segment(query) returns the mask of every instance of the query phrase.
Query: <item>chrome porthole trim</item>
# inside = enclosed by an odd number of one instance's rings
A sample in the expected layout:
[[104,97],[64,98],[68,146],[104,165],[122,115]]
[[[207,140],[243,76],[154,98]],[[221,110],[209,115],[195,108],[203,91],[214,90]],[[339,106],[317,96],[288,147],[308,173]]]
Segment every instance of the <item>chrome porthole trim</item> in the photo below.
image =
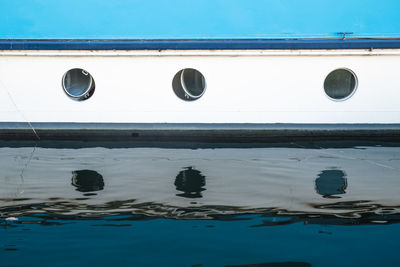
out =
[[[339,102],[347,100],[353,96],[357,90],[358,86],[358,78],[354,71],[348,68],[337,68],[329,73],[325,78],[324,82],[323,87],[325,94],[330,100]],[[349,80],[348,83],[350,84],[344,84],[347,82],[342,79],[345,79],[344,75],[348,75]]]
[[91,74],[87,71],[83,69],[79,68],[74,68],[69,70],[63,75],[62,80],[62,87],[67,96],[74,100],[80,101],[85,100],[89,98],[93,95],[95,88],[95,83],[93,78]]

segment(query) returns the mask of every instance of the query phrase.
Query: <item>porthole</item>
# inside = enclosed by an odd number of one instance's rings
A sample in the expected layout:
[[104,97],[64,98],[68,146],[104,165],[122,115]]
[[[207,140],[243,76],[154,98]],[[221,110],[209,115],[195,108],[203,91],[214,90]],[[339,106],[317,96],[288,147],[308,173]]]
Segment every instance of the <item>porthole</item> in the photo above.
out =
[[356,75],[351,70],[342,68],[341,69],[337,69],[329,73],[324,82],[324,90],[328,97],[334,100],[345,100],[351,97],[354,93],[357,87],[358,83]]
[[75,68],[70,70],[65,73],[62,79],[62,86],[64,91],[71,99],[79,101],[85,100],[89,98],[93,95],[95,88],[95,83],[93,78],[90,73],[85,70],[79,68]]
[[204,76],[197,70],[189,68],[181,70],[174,76],[172,84],[173,89],[176,95],[183,100],[188,101],[192,101],[200,98],[204,93],[206,88],[206,84]]

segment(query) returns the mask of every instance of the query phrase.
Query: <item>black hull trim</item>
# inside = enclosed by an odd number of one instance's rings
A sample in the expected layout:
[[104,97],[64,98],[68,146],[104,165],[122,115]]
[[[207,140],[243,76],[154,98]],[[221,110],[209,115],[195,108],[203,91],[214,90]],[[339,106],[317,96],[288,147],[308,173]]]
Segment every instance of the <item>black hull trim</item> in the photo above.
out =
[[215,142],[232,143],[258,143],[312,141],[329,141],[346,140],[369,141],[381,141],[400,142],[400,124],[195,124],[151,123],[126,124],[122,123],[19,123],[2,122],[0,126],[0,140],[36,140],[89,141],[122,141],[145,142],[204,142],[211,143]]

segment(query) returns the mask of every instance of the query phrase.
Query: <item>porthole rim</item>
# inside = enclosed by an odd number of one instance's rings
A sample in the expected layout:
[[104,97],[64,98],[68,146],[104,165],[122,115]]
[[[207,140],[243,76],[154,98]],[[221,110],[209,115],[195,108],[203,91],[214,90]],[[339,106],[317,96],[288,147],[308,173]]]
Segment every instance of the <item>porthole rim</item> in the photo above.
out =
[[[322,88],[326,97],[331,100],[337,102],[342,102],[347,100],[351,98],[356,92],[358,88],[359,84],[358,78],[354,71],[352,69],[345,67],[340,67],[331,71],[326,75],[324,81],[323,79],[323,83]],[[328,76],[335,71],[337,71],[338,70],[345,70],[351,73],[355,79],[355,85],[353,91],[348,96],[339,99],[330,97],[326,92],[325,87],[325,82]]]
[[[181,72],[180,79],[181,85],[186,94],[187,94],[194,99],[191,101],[201,98],[204,94],[206,90],[207,85],[205,77],[199,70],[192,68],[185,68],[181,70],[177,73]],[[200,73],[203,78],[204,82],[204,87],[201,94],[197,96],[195,96],[188,92],[188,91],[185,85],[184,87],[183,77],[185,69],[186,70],[194,70]]]
[[[205,94],[207,87],[207,82],[205,77],[203,73],[196,68],[190,67],[186,67],[178,70],[173,76],[172,80],[173,82],[177,74],[181,73],[179,76],[179,82],[181,87],[185,94],[186,94],[190,97],[189,99],[183,98],[182,98],[176,94],[178,93],[175,92],[174,83],[172,82],[172,88],[175,96],[179,99],[186,102],[192,102],[197,100],[201,98]],[[204,80],[204,88],[199,96],[194,96],[186,91],[185,88],[182,83],[182,73],[187,69],[191,69],[196,71],[200,73],[202,76]]]
[[[78,67],[74,67],[76,68],[72,68],[65,72],[62,78],[62,80],[61,82],[64,93],[66,93],[68,97],[72,98],[73,100],[77,100],[81,101],[89,99],[90,97],[85,99],[81,99],[87,94],[91,92],[90,91],[94,88],[92,88],[94,84],[95,84],[94,79],[91,73],[85,69]],[[87,72],[90,76],[90,83],[88,89],[82,94],[77,96],[69,93],[68,90],[66,90],[64,82],[65,78],[65,77],[69,71],[73,70],[75,69],[82,70]]]

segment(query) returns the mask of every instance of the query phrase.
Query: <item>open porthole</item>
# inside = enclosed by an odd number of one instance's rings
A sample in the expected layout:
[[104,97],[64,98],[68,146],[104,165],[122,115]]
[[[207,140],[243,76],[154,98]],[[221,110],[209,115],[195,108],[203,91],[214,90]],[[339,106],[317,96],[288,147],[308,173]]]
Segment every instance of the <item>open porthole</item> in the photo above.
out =
[[181,70],[174,76],[172,84],[173,89],[176,95],[181,99],[187,101],[193,101],[199,99],[204,93],[206,88],[206,84],[204,76],[197,70],[189,68]]
[[93,78],[90,73],[85,70],[79,68],[75,68],[70,70],[65,73],[62,79],[62,86],[65,93],[72,99],[77,101],[81,101],[85,100],[89,98],[93,95],[95,88],[95,83]]
[[341,101],[345,100],[349,98],[354,94],[356,90],[358,85],[358,81],[356,76],[354,72],[348,69],[343,68],[337,69],[328,74],[324,82],[324,88],[325,92],[330,99],[334,100]]

